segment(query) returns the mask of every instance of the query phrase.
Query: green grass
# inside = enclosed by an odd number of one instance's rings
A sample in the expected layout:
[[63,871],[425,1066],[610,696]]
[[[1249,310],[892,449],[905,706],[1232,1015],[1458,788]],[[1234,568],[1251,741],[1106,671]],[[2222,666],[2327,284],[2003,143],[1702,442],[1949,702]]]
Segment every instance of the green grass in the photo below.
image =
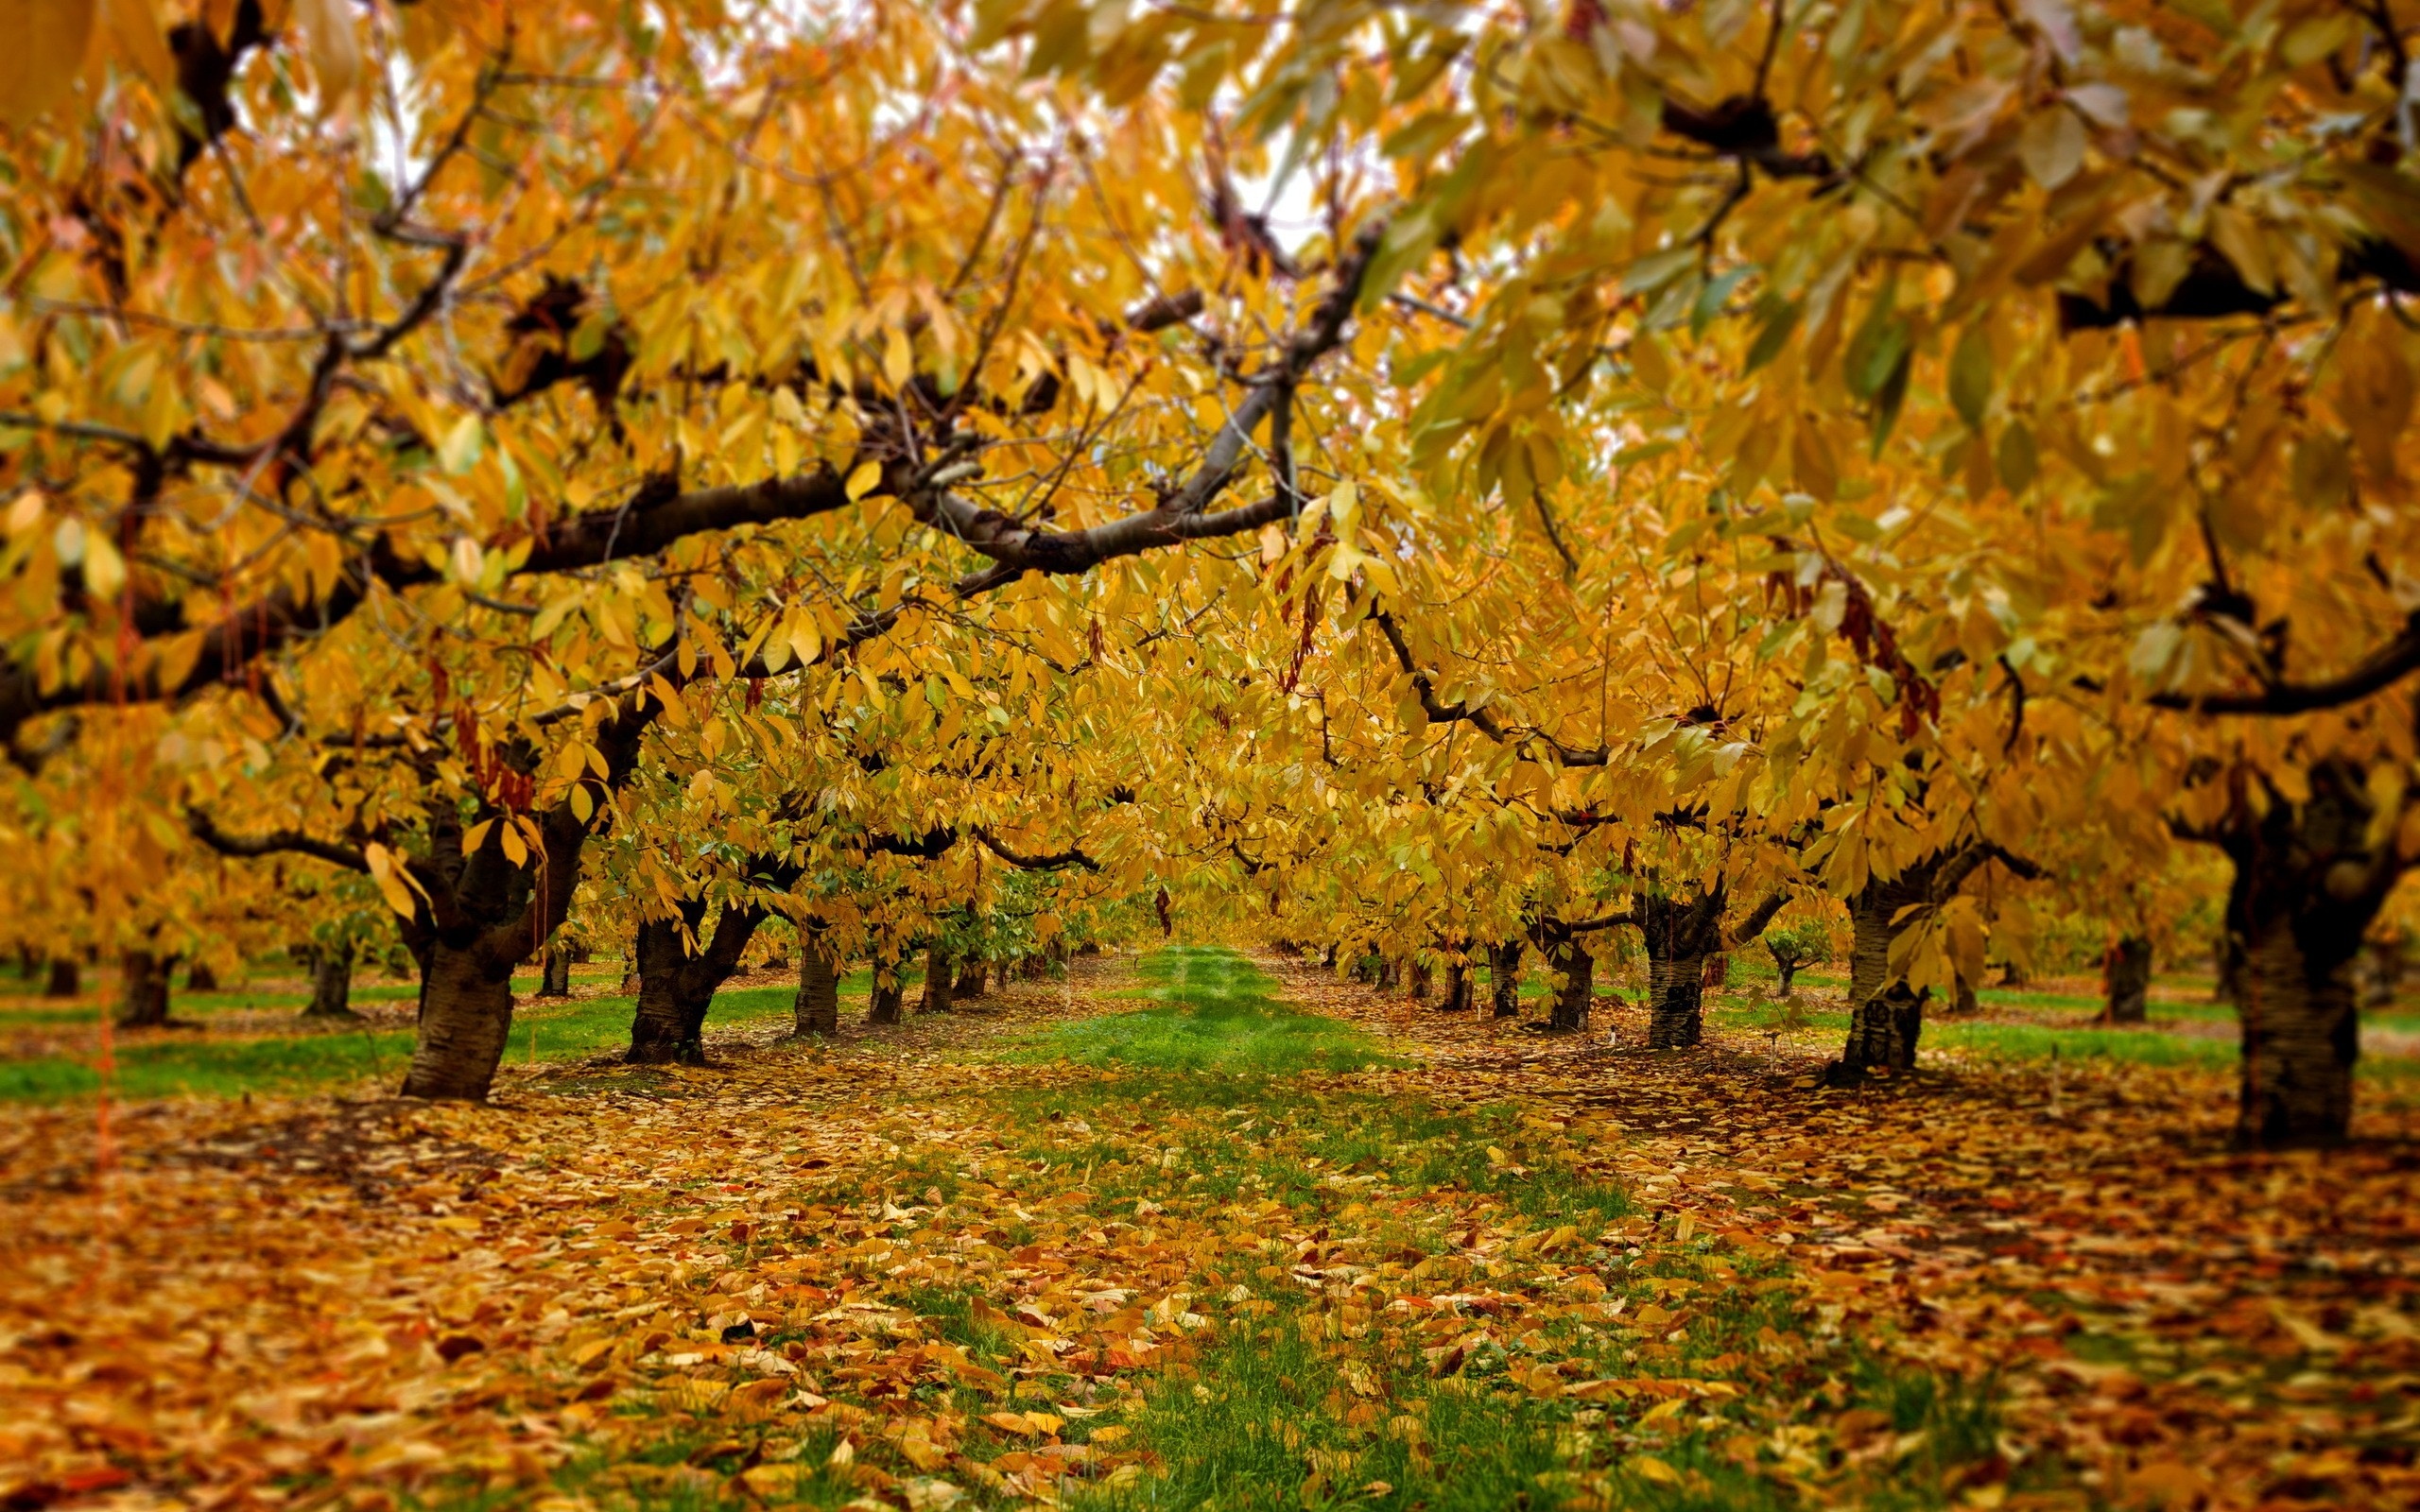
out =
[[[191,1095],[231,1097],[247,1092],[288,1091],[369,1078],[399,1079],[412,1053],[415,1037],[411,1031],[364,1028],[180,1042],[170,1040],[120,1048],[117,1055],[116,1096],[136,1099]],[[541,1063],[580,1060],[628,1043],[634,999],[614,995],[525,1008],[516,1013],[506,1061],[524,1064],[534,1054]],[[0,1101],[57,1101],[96,1095],[101,1085],[91,1057],[47,1057],[0,1063]],[[757,1022],[789,1015],[795,992],[786,987],[728,989],[717,994],[708,1019],[709,1026]],[[863,991],[862,974],[851,980]]]
[[1349,1072],[1385,1059],[1364,1034],[1331,1018],[1293,1011],[1270,1000],[1274,983],[1236,952],[1205,947],[1171,947],[1146,957],[1140,966],[1148,985],[1142,994],[1156,1005],[1136,1012],[1081,1021],[1032,1038],[1026,1058],[1066,1061],[1098,1068],[1259,1077],[1287,1075],[1311,1070]]

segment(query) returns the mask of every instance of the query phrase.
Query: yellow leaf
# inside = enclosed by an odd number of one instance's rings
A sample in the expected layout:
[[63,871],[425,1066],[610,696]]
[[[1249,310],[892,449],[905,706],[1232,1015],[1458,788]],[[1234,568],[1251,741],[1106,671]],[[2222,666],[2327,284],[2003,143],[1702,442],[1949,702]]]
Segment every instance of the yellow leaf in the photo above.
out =
[[853,502],[861,500],[880,483],[883,470],[878,462],[867,461],[853,470],[846,480],[845,490],[848,498]]
[[489,832],[495,825],[493,818],[477,822],[464,832],[461,844],[462,853],[467,856],[476,852]]
[[1664,1460],[1651,1455],[1636,1454],[1623,1462],[1629,1469],[1642,1478],[1662,1484],[1679,1486],[1683,1480],[1681,1473]]
[[294,12],[305,34],[312,64],[320,89],[320,108],[323,114],[337,111],[348,101],[362,72],[361,48],[351,13],[349,0],[295,0]]
[[8,40],[0,51],[0,119],[16,128],[28,126],[44,113],[70,102],[92,39],[96,9],[92,0],[0,0],[0,36]]

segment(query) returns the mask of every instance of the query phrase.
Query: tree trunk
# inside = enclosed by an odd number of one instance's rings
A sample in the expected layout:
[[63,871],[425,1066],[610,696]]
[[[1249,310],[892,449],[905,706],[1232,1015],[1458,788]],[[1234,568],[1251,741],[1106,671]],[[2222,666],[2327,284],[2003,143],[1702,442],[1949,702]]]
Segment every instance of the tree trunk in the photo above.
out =
[[475,942],[467,947],[449,944],[442,937],[425,940],[420,952],[421,984],[418,1041],[401,1095],[435,1099],[485,1100],[508,1042],[514,1009],[510,979],[516,961]]
[[146,949],[126,950],[121,958],[122,994],[117,1025],[122,1028],[165,1027],[170,1022],[170,984],[174,956],[164,957]]
[[1519,990],[1524,946],[1518,939],[1498,943],[1491,949],[1492,1015],[1497,1019],[1517,1017],[1519,1010]]
[[942,1013],[950,1011],[953,1004],[952,958],[943,945],[936,941],[928,946],[923,994],[917,1006],[920,1013]]
[[2123,936],[2111,947],[2104,959],[2104,981],[2106,992],[2105,1022],[2112,1023],[2144,1023],[2147,1020],[2147,997],[2154,962],[2152,943],[2146,936]]
[[1801,958],[1792,954],[1775,953],[1774,957],[1778,976],[1776,997],[1787,1002],[1793,994],[1794,976],[1801,964]]
[[2298,809],[2279,800],[2256,815],[2243,803],[2221,832],[2220,842],[2236,866],[2225,914],[2231,956],[2238,963],[2238,1000],[2243,1045],[2238,1134],[2247,1141],[2275,1147],[2341,1143],[2348,1132],[2359,1048],[2358,1014],[2352,967],[2365,933],[2403,868],[2392,834],[2374,850],[2369,841],[2373,814],[2363,771],[2348,764],[2329,762],[2311,769],[2309,800]]
[[1466,961],[1456,961],[1448,965],[1444,993],[1440,1005],[1443,1011],[1461,1011],[1471,1006],[1471,974]]
[[358,1022],[360,1016],[349,1007],[349,994],[355,950],[351,941],[311,946],[310,955],[313,988],[312,998],[301,1016],[311,1021]]
[[221,989],[215,972],[208,965],[197,963],[188,969],[186,989],[190,992],[216,992]]
[[1911,991],[1904,978],[1892,979],[1889,965],[1891,941],[1900,933],[1919,923],[1919,916],[1902,911],[1945,902],[1973,872],[2002,854],[1996,847],[1979,840],[1927,855],[1889,880],[1874,879],[1849,901],[1853,929],[1849,998],[1852,1019],[1842,1057],[1828,1069],[1825,1078],[1833,1085],[1856,1085],[1872,1073],[1907,1074],[1914,1070],[1927,994]]
[[1400,965],[1394,958],[1381,956],[1376,967],[1374,986],[1382,993],[1391,993],[1398,987],[1400,980]]
[[1952,1012],[1955,1016],[1967,1017],[1978,1015],[1980,1010],[1979,1001],[1975,984],[1961,973],[1956,976],[1956,988]]
[[[685,899],[680,919],[643,919],[634,943],[640,981],[628,1061],[644,1064],[706,1064],[701,1029],[716,993],[735,971],[751,939],[767,916],[762,907],[724,907],[710,938],[702,936],[705,901]],[[700,954],[687,954],[683,924],[690,937],[700,938]]]
[[905,992],[899,973],[904,957],[885,956],[878,952],[874,958],[867,1021],[869,1024],[895,1024],[902,1022]]
[[801,1037],[836,1035],[838,1028],[838,964],[820,944],[802,933],[800,955],[800,984],[794,1004],[795,1034]]
[[979,999],[985,995],[988,985],[989,962],[981,955],[969,955],[959,962],[956,978],[951,988],[950,996],[953,1003]]
[[67,957],[53,957],[48,964],[48,974],[43,996],[53,999],[71,999],[80,995],[80,971],[78,961]]
[[1547,1027],[1554,1032],[1577,1032],[1585,1029],[1593,997],[1595,959],[1585,944],[1575,936],[1557,943],[1549,957],[1560,976]]
[[542,998],[562,999],[570,997],[569,969],[570,965],[570,952],[560,944],[549,942],[541,954],[541,981],[536,996]]
[[1648,1043],[1651,1048],[1685,1048],[1701,1043],[1703,1033],[1703,957],[1661,955],[1651,945],[1649,951],[1649,986],[1651,1011]]
[[1432,981],[1432,969],[1426,962],[1415,959],[1409,964],[1408,978],[1408,995],[1412,1002],[1421,1003],[1427,999]]

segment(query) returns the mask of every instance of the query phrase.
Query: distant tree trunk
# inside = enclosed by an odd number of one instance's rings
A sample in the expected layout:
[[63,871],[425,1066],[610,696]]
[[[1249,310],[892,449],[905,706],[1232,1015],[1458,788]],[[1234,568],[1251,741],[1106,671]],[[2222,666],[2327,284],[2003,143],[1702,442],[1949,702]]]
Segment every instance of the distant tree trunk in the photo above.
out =
[[1585,1029],[1593,1000],[1595,958],[1585,944],[1576,936],[1565,936],[1548,957],[1561,976],[1547,1025],[1552,1032],[1577,1032]]
[[1467,962],[1457,960],[1448,964],[1444,992],[1440,1006],[1443,1011],[1461,1011],[1471,1006],[1471,974]]
[[1320,964],[1322,970],[1333,971],[1338,964],[1340,950],[1338,943],[1331,941],[1322,954]]
[[834,1035],[838,1030],[838,964],[820,943],[802,931],[800,959],[800,982],[794,1004],[794,1033],[800,1037]]
[[2027,986],[2029,980],[2024,967],[2014,959],[2000,962],[2002,973],[2000,985],[2003,988],[2021,988]]
[[2391,1008],[2396,1002],[2405,971],[2407,942],[2400,932],[2366,938],[2357,957],[2355,971],[2360,1006],[2367,1009]]
[[928,948],[923,995],[918,1006],[919,1013],[942,1013],[950,1011],[953,1000],[952,959],[945,947],[936,939]]
[[1684,1048],[1702,1042],[1703,993],[1727,979],[1728,950],[1755,940],[1787,901],[1786,893],[1773,892],[1743,919],[1736,933],[1727,935],[1722,927],[1728,888],[1719,884],[1709,891],[1690,891],[1677,896],[1642,893],[1634,899],[1629,914],[1640,930],[1649,963],[1650,1048]]
[[956,979],[952,986],[950,995],[953,1002],[977,1000],[986,995],[990,963],[980,954],[970,954],[959,961]]
[[21,943],[17,948],[17,973],[21,980],[31,981],[42,973],[43,963],[43,958],[30,944]]
[[2261,813],[2240,802],[2217,833],[2218,842],[2236,866],[2225,915],[2231,955],[2241,964],[2237,983],[2243,1048],[2238,1132],[2240,1139],[2269,1146],[2308,1146],[2340,1143],[2348,1132],[2359,1048],[2359,1022],[2351,966],[2370,924],[2404,868],[2392,834],[2374,849],[2368,837],[2374,816],[2363,770],[2348,763],[2328,760],[2309,771],[2309,799],[2300,806],[2273,800]]
[[1955,974],[1955,991],[1951,1012],[1958,1017],[1971,1017],[1979,1013],[1979,1000],[1975,984],[1961,971]]
[[571,962],[569,950],[560,944],[549,942],[541,953],[541,983],[535,995],[540,998],[562,999],[570,996],[569,970]]
[[2128,935],[2114,942],[2104,959],[2104,983],[2106,994],[2105,1022],[2112,1023],[2142,1023],[2147,1022],[2147,997],[2154,962],[2152,942],[2144,936]]
[[1421,1003],[1427,999],[1432,981],[1432,968],[1425,961],[1415,958],[1409,965],[1408,995],[1412,1002]]
[[905,957],[886,954],[878,951],[874,958],[867,1021],[869,1024],[895,1024],[902,1022],[905,993],[900,972]]
[[1493,1016],[1499,1019],[1516,1017],[1519,1012],[1519,991],[1524,945],[1516,939],[1496,944],[1491,949],[1492,1005]]
[[1400,965],[1393,957],[1382,956],[1378,960],[1375,972],[1375,987],[1382,993],[1392,992],[1400,983]]
[[1896,936],[1918,923],[1918,916],[1902,911],[1946,902],[1973,872],[1991,861],[2011,859],[1987,842],[1971,841],[1924,857],[1887,881],[1876,878],[1849,901],[1852,922],[1850,1002],[1851,1022],[1842,1057],[1829,1067],[1825,1078],[1833,1085],[1856,1085],[1872,1073],[1905,1074],[1914,1070],[1927,995],[1911,989],[1903,976],[1893,978],[1889,966],[1890,944]]
[[1804,957],[1793,951],[1773,949],[1769,943],[1768,948],[1775,963],[1778,978],[1775,995],[1780,1000],[1789,1000],[1794,992],[1794,977],[1804,961]]
[[301,1016],[306,1020],[323,1022],[357,1022],[360,1016],[349,1007],[349,996],[355,947],[349,939],[310,946],[313,995]]
[[[640,984],[627,1060],[633,1064],[706,1063],[701,1030],[716,992],[737,970],[740,958],[767,914],[761,906],[724,907],[710,937],[701,936],[706,901],[684,899],[679,919],[643,919],[634,941]],[[684,939],[685,935],[700,939],[700,954],[690,956]]]
[[43,992],[43,997],[55,999],[71,999],[80,995],[80,971],[78,961],[69,957],[53,957],[48,964],[48,974]]
[[123,1028],[164,1027],[170,1022],[170,985],[174,957],[161,955],[147,949],[126,950],[121,958],[122,994],[117,1024]]
[[220,985],[214,971],[206,964],[197,963],[188,968],[186,988],[190,992],[215,992],[220,990]]

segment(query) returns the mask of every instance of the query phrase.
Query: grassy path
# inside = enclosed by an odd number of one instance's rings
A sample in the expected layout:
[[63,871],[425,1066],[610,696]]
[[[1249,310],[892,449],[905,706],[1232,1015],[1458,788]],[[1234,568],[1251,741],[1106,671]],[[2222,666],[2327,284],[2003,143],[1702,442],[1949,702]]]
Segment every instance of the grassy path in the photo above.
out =
[[[713,1070],[515,1069],[498,1108],[193,1099],[125,1110],[111,1171],[96,1173],[89,1108],[17,1105],[0,1126],[0,1501],[42,1506],[103,1493],[227,1504],[686,1508],[761,1505],[1482,1508],[2153,1505],[2171,1492],[2215,1504],[2388,1504],[2415,1489],[2395,1373],[2420,1369],[2395,1245],[2415,1180],[2392,1153],[2317,1170],[2167,1148],[2167,1188],[2145,1193],[2144,1126],[2165,1118],[2195,1137],[2196,1073],[2128,1065],[2070,1082],[2057,1121],[2036,1120],[2021,1079],[1909,1098],[1810,1099],[1799,1062],[1740,1034],[1693,1057],[1650,1057],[1424,1011],[1218,951],[1177,950],[997,994],[978,1009],[817,1048],[742,1050]],[[2135,1216],[2090,1200],[2098,1181],[2132,1177]],[[2226,1260],[2223,1225],[2259,1237]]]

